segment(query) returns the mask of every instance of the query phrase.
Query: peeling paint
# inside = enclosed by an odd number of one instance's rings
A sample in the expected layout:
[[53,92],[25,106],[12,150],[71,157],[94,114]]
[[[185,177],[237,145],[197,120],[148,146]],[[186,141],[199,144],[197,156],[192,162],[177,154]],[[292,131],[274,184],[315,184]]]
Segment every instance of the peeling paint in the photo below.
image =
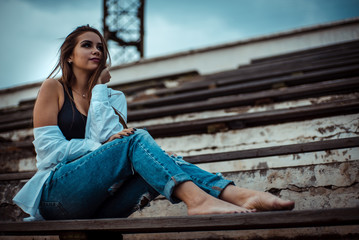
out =
[[[300,160],[293,158],[293,155],[288,155],[278,156],[259,158],[235,160],[229,161],[219,162],[200,164],[196,164],[203,169],[211,172],[215,172],[219,171],[224,172],[228,172],[243,171],[264,169],[273,169],[286,167],[301,166],[311,166],[313,167],[318,164],[323,164],[348,162],[348,159],[342,154],[343,150],[348,152],[345,154],[350,154],[356,157],[352,160],[359,160],[359,147],[355,148],[351,148],[336,150],[332,150],[330,155],[328,155],[328,152],[323,151],[312,153],[306,153],[298,154]],[[322,174],[325,174],[325,169],[322,169]],[[262,163],[267,163],[267,168],[266,166]]]
[[[216,110],[208,111],[203,111],[196,113],[180,114],[175,116],[171,116],[140,121],[129,122],[129,127],[147,126],[154,125],[169,123],[179,122],[217,117],[230,116],[239,114],[244,113],[251,113],[263,111],[292,108],[295,107],[312,105],[313,103],[311,101],[315,100],[319,102],[317,103],[334,101],[339,99],[343,100],[348,99],[358,99],[359,95],[354,93],[352,94],[333,95],[314,98],[303,99],[297,100],[289,101],[257,106],[244,106],[227,109]],[[324,124],[328,121],[323,120]]]
[[259,162],[255,169],[268,169],[268,165],[267,162]]
[[[226,132],[218,132],[214,134],[196,134],[178,137],[157,138],[156,141],[167,151],[175,152],[179,155],[186,156],[190,155],[205,154],[220,152],[235,151],[253,148],[269,147],[274,146],[307,142],[350,137],[358,136],[359,114],[352,114],[350,115],[322,118],[305,121],[272,125],[235,130],[231,130]],[[341,126],[335,128],[334,132],[328,132],[324,134],[320,134],[317,130],[320,123],[323,128],[330,126]],[[265,135],[261,134],[265,131]]]

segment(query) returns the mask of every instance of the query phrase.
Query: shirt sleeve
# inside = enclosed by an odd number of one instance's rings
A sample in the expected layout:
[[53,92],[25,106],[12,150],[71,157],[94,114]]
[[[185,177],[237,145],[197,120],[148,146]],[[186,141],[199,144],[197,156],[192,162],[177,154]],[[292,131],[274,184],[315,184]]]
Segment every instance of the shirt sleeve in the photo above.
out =
[[119,116],[115,112],[113,108],[117,110],[127,123],[127,106],[125,96],[122,92],[113,90],[108,88],[105,84],[98,84],[93,88],[92,92],[92,96],[89,109],[87,118],[86,131],[86,138],[95,141],[99,143],[103,143],[107,141],[112,135],[121,131],[124,129],[119,120]]
[[57,125],[52,126],[47,126],[36,128],[34,128],[34,139],[33,143],[37,154],[37,166],[38,170],[45,170],[51,168],[55,166],[60,162],[66,160],[72,160],[80,157],[98,148],[101,144],[97,142],[90,139],[71,139],[70,141],[65,138],[60,129]]

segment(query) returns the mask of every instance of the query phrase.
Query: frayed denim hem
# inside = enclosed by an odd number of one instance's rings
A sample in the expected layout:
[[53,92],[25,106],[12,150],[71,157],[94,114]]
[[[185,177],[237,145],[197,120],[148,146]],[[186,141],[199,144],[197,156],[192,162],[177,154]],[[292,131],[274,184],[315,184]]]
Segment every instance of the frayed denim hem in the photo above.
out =
[[192,180],[187,174],[181,173],[174,176],[172,176],[165,186],[163,195],[173,204],[175,204],[181,202],[181,200],[173,196],[173,192],[175,188],[175,187],[184,182],[188,181],[192,181]]

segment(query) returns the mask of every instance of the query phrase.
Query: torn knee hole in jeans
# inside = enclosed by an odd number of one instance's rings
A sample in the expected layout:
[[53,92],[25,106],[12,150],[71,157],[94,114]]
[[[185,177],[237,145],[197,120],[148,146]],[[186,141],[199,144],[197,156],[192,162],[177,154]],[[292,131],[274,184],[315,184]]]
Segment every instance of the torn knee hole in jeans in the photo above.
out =
[[148,192],[146,193],[145,193],[141,196],[137,205],[136,205],[134,210],[137,211],[137,210],[141,210],[146,207],[150,206],[150,202],[153,200],[153,196]]
[[121,187],[123,183],[124,182],[118,182],[116,183],[115,183],[112,185],[111,186],[108,190],[108,192],[110,195],[114,195]]

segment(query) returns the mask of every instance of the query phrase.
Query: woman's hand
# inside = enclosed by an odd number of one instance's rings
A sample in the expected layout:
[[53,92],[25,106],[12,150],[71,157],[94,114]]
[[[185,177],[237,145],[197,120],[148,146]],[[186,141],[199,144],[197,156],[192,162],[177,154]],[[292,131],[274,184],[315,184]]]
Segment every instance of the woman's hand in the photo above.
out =
[[109,68],[107,67],[103,69],[101,73],[97,82],[97,84],[104,84],[109,82],[111,78],[110,71],[109,73]]
[[125,129],[122,131],[111,136],[105,143],[113,141],[115,139],[120,139],[126,136],[131,136],[129,135],[135,134],[133,133],[137,130],[134,128],[128,128],[130,129]]

